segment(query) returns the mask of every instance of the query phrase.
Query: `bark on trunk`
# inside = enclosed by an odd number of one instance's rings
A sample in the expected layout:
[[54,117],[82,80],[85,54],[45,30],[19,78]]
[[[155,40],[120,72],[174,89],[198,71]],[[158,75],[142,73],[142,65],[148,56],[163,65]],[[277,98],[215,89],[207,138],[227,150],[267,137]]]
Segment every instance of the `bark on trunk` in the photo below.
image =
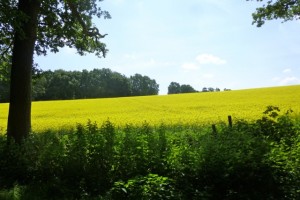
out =
[[8,119],[7,132],[8,142],[12,137],[18,144],[29,134],[31,127],[31,77],[33,61],[34,47],[36,39],[37,32],[38,16],[40,5],[40,0],[19,0],[18,10],[28,16],[28,19],[24,20],[21,25],[21,30],[15,28],[14,44],[13,48],[12,63],[11,75],[10,98],[10,102]]

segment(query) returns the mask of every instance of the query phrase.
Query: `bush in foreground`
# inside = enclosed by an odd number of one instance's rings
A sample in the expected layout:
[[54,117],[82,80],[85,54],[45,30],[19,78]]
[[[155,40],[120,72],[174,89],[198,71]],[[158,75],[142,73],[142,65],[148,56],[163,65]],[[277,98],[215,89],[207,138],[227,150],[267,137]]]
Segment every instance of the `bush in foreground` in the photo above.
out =
[[99,128],[96,123],[89,122],[85,125],[79,125],[73,130],[62,130],[58,132],[49,131],[33,134],[25,140],[23,145],[13,145],[7,146],[4,135],[0,137],[0,199],[7,199],[300,199],[300,163],[299,159],[300,151],[300,127],[297,121],[290,117],[289,112],[281,115],[276,107],[269,107],[262,118],[254,122],[237,121],[233,127],[229,127],[224,124],[220,124],[216,134],[206,127],[198,126],[168,126],[152,127],[146,123],[140,127],[130,126],[123,128],[117,128],[107,120]]

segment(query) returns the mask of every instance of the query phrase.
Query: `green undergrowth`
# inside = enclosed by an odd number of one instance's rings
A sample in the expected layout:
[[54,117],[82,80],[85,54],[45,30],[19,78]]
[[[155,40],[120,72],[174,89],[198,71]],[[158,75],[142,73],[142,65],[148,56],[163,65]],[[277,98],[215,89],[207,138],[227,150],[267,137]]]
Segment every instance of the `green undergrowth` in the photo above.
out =
[[0,136],[0,199],[123,199],[259,199],[300,199],[300,128],[299,119],[290,118],[291,111],[281,113],[278,107],[269,106],[261,118],[252,122],[235,119],[232,128],[226,124],[216,124],[216,131],[211,130],[211,126],[196,125],[192,126],[169,126],[161,125],[157,127],[153,127],[146,123],[139,127],[129,125],[124,128],[115,127],[109,120],[100,125],[89,121],[86,125],[78,124],[75,130],[46,131],[42,133],[33,133],[20,145],[11,144],[8,146],[5,136]]

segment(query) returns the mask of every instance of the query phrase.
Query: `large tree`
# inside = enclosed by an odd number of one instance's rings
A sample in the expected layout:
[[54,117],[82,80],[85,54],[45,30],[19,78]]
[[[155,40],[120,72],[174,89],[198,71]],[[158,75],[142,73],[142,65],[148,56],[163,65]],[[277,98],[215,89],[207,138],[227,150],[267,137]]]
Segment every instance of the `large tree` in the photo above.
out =
[[97,3],[103,0],[1,0],[0,5],[0,53],[2,58],[12,57],[10,61],[11,65],[10,102],[7,131],[8,139],[12,138],[18,143],[29,134],[31,126],[31,81],[34,52],[38,55],[46,55],[47,51],[58,52],[61,47],[67,46],[72,48],[76,48],[80,55],[87,53],[94,53],[100,57],[105,56],[107,52],[105,44],[99,41],[106,35],[102,35],[92,22],[93,17],[99,17],[110,18],[109,13],[98,7]]
[[175,82],[171,82],[169,86],[168,87],[168,94],[177,94],[181,93],[181,87],[179,83]]
[[147,76],[143,76],[140,74],[136,74],[132,76],[130,76],[129,81],[130,81],[131,93],[132,96],[140,96],[153,95],[157,95],[159,91],[159,86],[154,79],[151,79]]
[[192,93],[197,92],[192,86],[187,84],[184,84],[180,86],[181,93]]
[[[283,19],[283,21],[287,21],[296,19],[296,20],[300,19],[300,1],[298,0],[270,0],[266,0],[262,7],[257,8],[255,13],[253,13],[253,24],[255,24],[259,27],[260,27],[264,24],[266,20],[279,19]],[[263,2],[265,0],[256,0],[259,2]]]

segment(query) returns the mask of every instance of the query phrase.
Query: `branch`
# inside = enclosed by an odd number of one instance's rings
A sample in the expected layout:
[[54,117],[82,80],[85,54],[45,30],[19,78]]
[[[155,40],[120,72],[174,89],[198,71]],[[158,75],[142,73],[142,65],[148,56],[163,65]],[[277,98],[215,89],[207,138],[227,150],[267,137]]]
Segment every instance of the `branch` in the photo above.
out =
[[107,34],[102,35],[101,33],[100,35],[98,28],[94,27],[95,28],[88,28],[88,27],[85,23],[80,15],[80,14],[77,9],[76,5],[71,1],[73,0],[66,0],[66,2],[71,11],[73,16],[77,19],[81,26],[82,26],[84,34],[85,34],[91,37],[100,38],[104,38]]

